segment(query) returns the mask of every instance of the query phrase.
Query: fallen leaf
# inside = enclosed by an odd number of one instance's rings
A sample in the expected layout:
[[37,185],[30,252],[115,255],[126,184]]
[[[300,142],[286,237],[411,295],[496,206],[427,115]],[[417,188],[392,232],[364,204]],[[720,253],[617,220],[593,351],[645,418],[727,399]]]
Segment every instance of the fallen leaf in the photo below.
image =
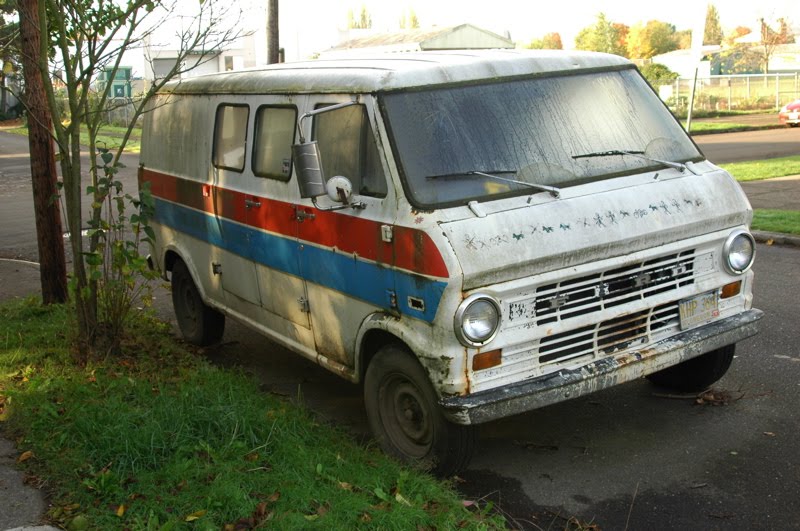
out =
[[766,244],[766,245],[770,246],[774,244],[774,240],[773,239],[769,239],[765,242]]
[[126,507],[123,503],[117,507],[117,508],[115,512],[116,516],[120,517],[124,516],[124,515],[126,511]]
[[18,461],[20,463],[24,462],[34,457],[34,453],[31,451],[25,451],[19,456]]
[[475,502],[470,500],[462,500],[462,503],[464,507],[470,507],[475,505]]
[[257,461],[259,457],[258,453],[252,452],[254,453],[250,453],[245,456],[245,460],[251,462]]
[[395,498],[398,502],[407,506],[411,506],[412,505],[403,495],[398,492],[395,496]]
[[353,489],[352,485],[346,482],[339,482],[339,486],[344,490],[349,491],[353,491]]
[[763,432],[764,435],[771,437],[775,437],[776,435],[775,433],[771,432]]
[[279,500],[281,496],[280,492],[276,491],[267,498],[267,502],[273,503]]
[[314,521],[318,519],[320,515],[316,514],[311,514],[313,515],[304,515],[304,518],[309,521]]
[[197,511],[192,513],[185,517],[185,522],[190,522],[195,521],[204,516],[207,512],[206,510],[199,510]]

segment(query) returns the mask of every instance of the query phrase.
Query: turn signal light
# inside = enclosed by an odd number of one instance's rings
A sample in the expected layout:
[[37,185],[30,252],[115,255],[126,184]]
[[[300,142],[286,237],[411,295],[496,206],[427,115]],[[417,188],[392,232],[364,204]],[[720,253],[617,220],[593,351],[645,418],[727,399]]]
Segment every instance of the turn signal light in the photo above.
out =
[[502,356],[502,349],[478,353],[472,357],[472,370],[475,371],[486,369],[500,365]]
[[725,299],[733,297],[739,294],[741,290],[742,281],[737,281],[726,285],[722,287],[720,298]]

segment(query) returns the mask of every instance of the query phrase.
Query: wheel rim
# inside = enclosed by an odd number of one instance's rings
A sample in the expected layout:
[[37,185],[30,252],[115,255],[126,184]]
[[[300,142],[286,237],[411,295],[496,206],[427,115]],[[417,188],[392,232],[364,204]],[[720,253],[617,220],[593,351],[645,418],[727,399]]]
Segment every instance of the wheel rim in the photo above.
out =
[[418,459],[428,455],[432,446],[433,434],[432,418],[426,406],[425,398],[420,389],[410,381],[401,375],[390,375],[380,390],[379,405],[385,432],[395,447],[404,454],[410,457]]

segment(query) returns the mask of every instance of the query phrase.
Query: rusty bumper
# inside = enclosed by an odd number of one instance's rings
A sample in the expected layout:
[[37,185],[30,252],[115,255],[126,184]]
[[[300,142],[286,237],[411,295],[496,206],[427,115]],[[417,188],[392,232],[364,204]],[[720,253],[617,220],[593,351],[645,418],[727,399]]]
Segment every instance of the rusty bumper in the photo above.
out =
[[758,331],[758,322],[763,316],[763,311],[752,309],[739,314],[686,331],[651,345],[645,349],[610,356],[573,370],[563,370],[519,383],[468,395],[443,398],[440,402],[446,417],[457,424],[477,424],[520,413],[591,393],[639,378],[684,361],[755,335]]

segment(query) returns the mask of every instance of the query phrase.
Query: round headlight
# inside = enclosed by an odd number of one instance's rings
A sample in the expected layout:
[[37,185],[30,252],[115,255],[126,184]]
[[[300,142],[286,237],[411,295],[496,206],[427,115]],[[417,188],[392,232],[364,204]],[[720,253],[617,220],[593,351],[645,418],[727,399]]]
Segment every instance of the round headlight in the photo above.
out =
[[500,323],[500,306],[493,298],[480,294],[475,294],[464,300],[457,310],[455,317],[455,331],[460,341],[467,346],[479,346],[491,340],[497,331]]
[[752,235],[743,230],[739,230],[732,233],[725,242],[723,249],[723,258],[726,266],[729,271],[735,274],[741,274],[747,271],[752,265],[755,255],[755,241]]

